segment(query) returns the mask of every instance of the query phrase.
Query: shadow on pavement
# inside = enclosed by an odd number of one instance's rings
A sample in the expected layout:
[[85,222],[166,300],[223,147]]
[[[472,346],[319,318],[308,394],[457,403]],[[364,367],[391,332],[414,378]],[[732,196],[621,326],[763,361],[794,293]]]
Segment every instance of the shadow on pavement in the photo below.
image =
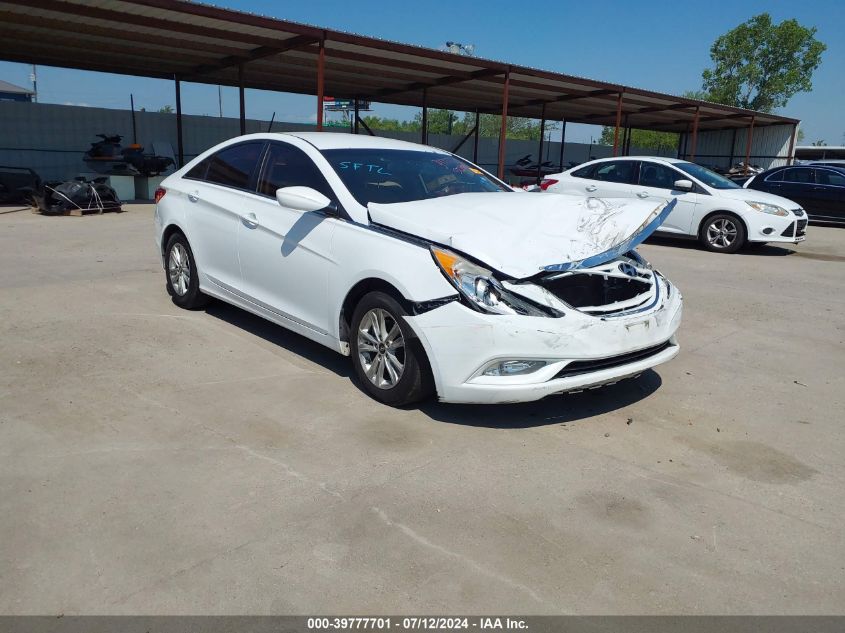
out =
[[302,357],[331,371],[339,376],[350,378],[353,374],[349,359],[320,344],[244,310],[219,301],[214,301],[204,310],[207,314],[230,324]]
[[654,393],[663,384],[660,377],[654,370],[647,370],[638,378],[627,379],[613,385],[577,393],[557,395],[533,403],[487,405],[449,404],[432,401],[421,404],[418,409],[434,420],[454,424],[502,429],[513,429],[570,423],[617,410],[639,401]]
[[[617,384],[578,393],[557,395],[533,403],[483,405],[439,403],[434,398],[409,409],[417,408],[433,420],[453,424],[504,429],[527,428],[546,425],[570,423],[617,410],[643,399],[655,392],[663,384],[660,376],[654,370],[646,370],[639,378],[626,379]],[[349,359],[322,345],[241,309],[215,300],[206,309],[207,314],[261,338],[270,343],[302,357],[331,371],[341,377],[348,378],[361,390]],[[362,389],[360,398],[369,397]]]

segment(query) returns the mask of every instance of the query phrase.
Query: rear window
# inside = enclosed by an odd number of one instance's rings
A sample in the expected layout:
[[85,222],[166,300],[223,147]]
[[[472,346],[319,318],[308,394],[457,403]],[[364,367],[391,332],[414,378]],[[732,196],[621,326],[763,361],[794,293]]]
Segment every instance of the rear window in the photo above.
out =
[[507,186],[491,177],[473,164],[451,155],[425,151],[370,149],[333,149],[321,151],[326,159],[355,199],[364,206],[371,202],[382,203],[399,203],[446,196],[461,193],[500,192],[512,192]]
[[633,184],[635,180],[637,163],[634,161],[610,161],[612,162],[598,163],[592,177],[597,180],[609,182]]
[[813,170],[809,168],[792,167],[784,170],[782,180],[786,182],[799,183],[813,183]]
[[571,176],[582,178],[591,178],[593,172],[595,168],[595,165],[588,165],[588,166],[577,169],[571,172]]
[[248,142],[227,147],[206,158],[186,173],[185,177],[204,181],[239,189],[254,190],[255,177],[264,146],[264,142]]

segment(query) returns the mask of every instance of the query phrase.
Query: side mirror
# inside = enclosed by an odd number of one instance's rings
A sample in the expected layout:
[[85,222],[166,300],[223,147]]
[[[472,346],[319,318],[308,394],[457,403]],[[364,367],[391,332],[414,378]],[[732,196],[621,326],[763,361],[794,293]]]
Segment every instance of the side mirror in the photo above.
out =
[[679,179],[674,182],[674,190],[689,192],[693,191],[694,185],[692,181],[687,179]]
[[335,206],[329,198],[312,188],[301,186],[293,186],[276,189],[276,198],[279,204],[283,207],[305,212],[317,211],[325,209]]

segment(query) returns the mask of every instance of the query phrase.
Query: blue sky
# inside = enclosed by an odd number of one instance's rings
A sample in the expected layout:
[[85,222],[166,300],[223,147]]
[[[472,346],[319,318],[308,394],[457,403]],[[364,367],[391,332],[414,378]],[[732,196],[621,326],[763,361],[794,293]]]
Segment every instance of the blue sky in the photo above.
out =
[[[814,91],[796,95],[780,113],[801,119],[806,143],[822,138],[829,144],[845,144],[845,0],[782,1],[778,0],[711,0],[705,3],[661,0],[537,3],[490,1],[484,2],[395,2],[318,0],[313,2],[280,2],[276,0],[219,0],[218,5],[331,28],[437,48],[448,40],[474,44],[478,56],[675,94],[700,87],[702,70],[709,65],[709,46],[720,35],[754,15],[768,10],[776,21],[791,18],[818,29],[816,37],[829,46],[813,79]],[[161,80],[116,76],[104,83],[102,74],[38,67],[40,101],[56,103],[77,103],[114,108],[128,108],[129,93],[134,93],[136,105],[152,109],[174,103],[172,84]],[[268,119],[275,110],[277,120],[304,122],[314,119],[315,97],[247,91],[247,116]],[[183,90],[183,105],[186,113],[218,114],[217,87],[188,84]],[[0,79],[28,87],[30,70],[27,65],[0,62]],[[567,140],[586,141],[598,131],[591,126],[568,126]],[[375,114],[400,118],[412,118],[415,109],[378,105]],[[237,116],[237,95],[234,89],[223,88],[224,116]]]

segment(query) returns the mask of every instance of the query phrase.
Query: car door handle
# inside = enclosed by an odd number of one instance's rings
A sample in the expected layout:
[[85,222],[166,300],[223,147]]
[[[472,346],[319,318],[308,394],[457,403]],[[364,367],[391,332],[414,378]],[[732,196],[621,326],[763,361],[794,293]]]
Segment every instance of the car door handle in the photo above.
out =
[[597,187],[594,185],[588,185],[584,188],[589,192],[593,192],[597,190]]
[[255,228],[259,226],[259,221],[257,217],[254,213],[248,213],[241,216],[241,220],[247,227],[251,228]]
[[649,193],[646,191],[641,191],[636,194],[638,198],[644,199],[649,197]]
[[199,198],[199,191],[195,191],[188,194],[188,199],[192,202],[198,202]]

